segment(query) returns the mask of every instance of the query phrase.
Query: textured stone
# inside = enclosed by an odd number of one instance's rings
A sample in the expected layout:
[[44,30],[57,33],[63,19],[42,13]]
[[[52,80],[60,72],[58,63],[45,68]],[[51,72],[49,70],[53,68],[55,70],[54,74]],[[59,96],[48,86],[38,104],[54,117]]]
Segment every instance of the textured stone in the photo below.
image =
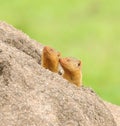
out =
[[20,31],[7,24],[3,22],[0,22],[0,126],[117,126],[111,113],[104,103],[95,93],[92,89],[84,87],[79,88],[65,80],[59,75],[43,68],[40,64],[41,58],[41,53],[43,45],[36,42]]

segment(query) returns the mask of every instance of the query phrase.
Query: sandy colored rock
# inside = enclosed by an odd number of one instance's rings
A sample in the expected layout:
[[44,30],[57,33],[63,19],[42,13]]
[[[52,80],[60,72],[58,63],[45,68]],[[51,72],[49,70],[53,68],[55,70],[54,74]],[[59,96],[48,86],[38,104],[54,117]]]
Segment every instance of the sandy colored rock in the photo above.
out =
[[43,45],[39,43],[34,40],[33,40],[28,36],[20,31],[11,26],[4,22],[0,22],[0,40],[7,44],[9,44],[9,45],[14,47],[22,51],[33,58],[39,63],[42,61],[40,61],[41,57],[41,54],[43,46]]
[[120,126],[120,106],[114,105],[110,103],[106,102],[105,103],[107,107],[108,107],[112,114],[117,124],[117,126]]
[[95,93],[92,89],[84,87],[79,88],[65,80],[59,75],[43,68],[40,64],[41,58],[40,60],[41,51],[43,47],[42,44],[39,44],[20,31],[17,30],[11,26],[3,22],[0,22],[0,126],[116,126],[116,122],[114,120],[113,116],[102,100]]

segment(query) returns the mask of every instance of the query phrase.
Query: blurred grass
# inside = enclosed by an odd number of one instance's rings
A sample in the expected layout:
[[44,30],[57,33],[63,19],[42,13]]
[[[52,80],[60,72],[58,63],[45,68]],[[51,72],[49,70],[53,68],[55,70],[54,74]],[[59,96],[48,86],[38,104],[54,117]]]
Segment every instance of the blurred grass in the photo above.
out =
[[0,20],[2,20],[13,25],[17,28],[22,30],[26,33],[31,37],[44,44],[45,45],[49,45],[53,47],[61,52],[63,56],[70,56],[78,58],[82,60],[83,64],[83,81],[84,85],[91,87],[104,99],[113,103],[120,105],[120,80],[119,76],[120,72],[120,9],[119,4],[120,6],[120,0],[111,1],[105,0],[107,1],[101,0],[73,0],[69,1],[59,0],[58,1],[52,0],[51,1],[47,0],[42,1],[34,0],[23,0],[19,1],[15,0],[10,0],[12,1],[6,0],[4,1],[0,0]]

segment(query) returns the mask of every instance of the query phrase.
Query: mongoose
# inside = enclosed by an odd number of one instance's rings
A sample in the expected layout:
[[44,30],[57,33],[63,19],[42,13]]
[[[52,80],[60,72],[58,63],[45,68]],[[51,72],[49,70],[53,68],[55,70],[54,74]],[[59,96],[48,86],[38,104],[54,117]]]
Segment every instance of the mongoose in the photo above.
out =
[[43,48],[42,55],[42,60],[41,65],[47,69],[51,70],[50,71],[58,73],[59,65],[59,63],[60,53],[54,49],[48,46],[46,46]]
[[60,64],[62,67],[64,71],[63,75],[63,79],[64,78],[71,82],[72,83],[76,84],[77,86],[81,86],[82,84],[82,76],[81,65],[81,61],[74,58],[60,58],[59,63],[60,61]]

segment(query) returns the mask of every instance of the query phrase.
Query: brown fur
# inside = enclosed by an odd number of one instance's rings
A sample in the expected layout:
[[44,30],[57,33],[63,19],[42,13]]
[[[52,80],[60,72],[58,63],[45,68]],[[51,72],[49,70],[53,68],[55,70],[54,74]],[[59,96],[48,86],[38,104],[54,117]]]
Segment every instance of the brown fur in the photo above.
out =
[[82,76],[81,65],[81,61],[76,59],[70,58],[60,58],[60,60],[59,61],[64,71],[63,77],[72,83],[76,84],[77,86],[81,86],[82,82]]
[[59,62],[60,53],[58,52],[54,49],[48,46],[46,46],[43,48],[42,57],[42,66],[46,68],[47,69],[48,69],[53,72],[57,72],[56,73],[58,72]]

